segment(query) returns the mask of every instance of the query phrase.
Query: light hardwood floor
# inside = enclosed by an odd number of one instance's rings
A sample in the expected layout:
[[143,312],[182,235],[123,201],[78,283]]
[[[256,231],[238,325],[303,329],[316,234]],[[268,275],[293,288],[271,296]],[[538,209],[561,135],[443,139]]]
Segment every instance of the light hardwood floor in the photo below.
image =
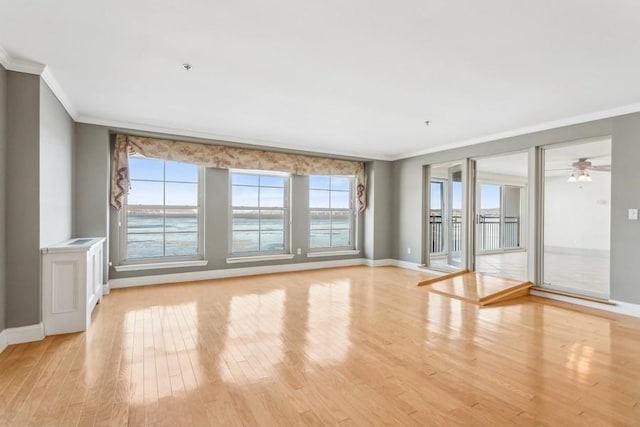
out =
[[434,293],[415,284],[429,276],[393,267],[353,267],[121,290],[105,298],[94,314],[94,323],[87,333],[48,337],[40,342],[10,346],[0,356],[0,425],[222,425],[480,425],[640,425],[640,319],[598,312],[528,296],[495,306],[481,307]]

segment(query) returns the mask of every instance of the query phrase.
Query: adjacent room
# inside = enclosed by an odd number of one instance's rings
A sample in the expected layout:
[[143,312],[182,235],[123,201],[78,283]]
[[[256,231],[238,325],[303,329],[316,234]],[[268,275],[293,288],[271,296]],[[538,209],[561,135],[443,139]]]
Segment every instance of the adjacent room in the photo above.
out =
[[0,1],[0,426],[358,426],[383,425],[448,426],[634,426],[640,421],[640,198],[638,172],[640,161],[640,4],[629,2],[540,1],[536,2],[402,0],[397,2],[195,1],[29,2]]

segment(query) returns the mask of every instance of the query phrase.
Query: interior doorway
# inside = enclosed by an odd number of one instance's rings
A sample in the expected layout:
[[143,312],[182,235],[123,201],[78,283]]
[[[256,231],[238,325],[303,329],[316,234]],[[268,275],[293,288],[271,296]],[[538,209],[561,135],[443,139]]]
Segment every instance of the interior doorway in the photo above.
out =
[[427,166],[428,181],[427,210],[425,217],[427,234],[427,256],[424,264],[433,269],[448,272],[466,270],[465,244],[466,240],[465,226],[466,222],[466,184],[466,165],[464,161],[453,162]]
[[474,225],[475,233],[474,256],[475,271],[499,277],[521,280],[527,280],[528,276],[527,235],[528,219],[528,152],[509,154],[475,159],[475,218]]
[[609,288],[611,208],[611,139],[607,138],[602,140],[545,147],[543,151],[544,163],[544,192],[542,286],[552,289],[605,299],[609,299]]

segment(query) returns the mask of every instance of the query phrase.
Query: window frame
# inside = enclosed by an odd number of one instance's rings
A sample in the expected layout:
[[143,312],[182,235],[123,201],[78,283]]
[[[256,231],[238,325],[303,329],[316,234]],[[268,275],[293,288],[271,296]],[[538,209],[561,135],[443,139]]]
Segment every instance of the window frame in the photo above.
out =
[[[284,172],[276,171],[260,170],[228,169],[228,176],[228,249],[227,247],[228,257],[227,262],[233,262],[234,259],[256,258],[269,258],[270,256],[287,255],[291,255],[291,191],[292,179],[291,174]],[[251,209],[262,210],[283,210],[283,250],[266,250],[235,252],[233,250],[233,213],[234,209],[243,210]],[[283,208],[242,206],[234,207],[233,202],[233,174],[256,176],[278,176],[284,178],[284,184],[283,188],[284,192]],[[258,234],[260,240],[260,228]],[[247,187],[257,187],[253,186],[247,185]],[[261,244],[259,239],[258,247]],[[260,189],[260,183],[257,188]]]
[[[128,210],[129,206],[127,193],[123,199],[123,204],[118,216],[119,240],[119,265],[128,266],[142,264],[161,264],[176,263],[192,261],[200,261],[205,259],[204,242],[204,198],[205,190],[204,186],[205,168],[197,165],[198,171],[197,194],[197,253],[193,255],[166,256],[133,258],[128,258]],[[177,162],[169,160],[155,159],[136,154],[129,157],[132,158],[153,161],[163,162],[163,166],[165,175],[162,180],[134,179],[130,178],[130,182],[136,181],[153,182],[160,182],[164,185],[168,183],[193,183],[184,181],[166,181],[166,162],[183,163],[187,162]],[[161,205],[133,205],[131,206],[167,210],[167,204]],[[169,209],[190,209],[194,206],[182,205],[169,205]],[[163,200],[166,196],[166,192],[163,191]],[[162,231],[163,236],[166,236],[166,231]]]
[[[357,215],[355,207],[355,182],[356,180],[354,175],[317,175],[309,175],[309,181],[307,186],[307,190],[309,198],[307,205],[308,215],[307,214],[308,224],[308,230],[307,241],[309,254],[320,253],[353,251],[357,250]],[[349,223],[349,237],[350,245],[344,246],[334,246],[318,247],[312,248],[311,241],[311,220],[312,212],[319,211],[332,213],[334,211],[348,211]],[[310,207],[311,201],[311,190],[319,190],[328,191],[325,189],[311,189],[311,176],[338,177],[349,178],[349,209],[317,208]],[[331,200],[331,188],[329,188],[329,200]],[[338,192],[343,190],[334,190]],[[332,231],[333,227],[328,230]]]

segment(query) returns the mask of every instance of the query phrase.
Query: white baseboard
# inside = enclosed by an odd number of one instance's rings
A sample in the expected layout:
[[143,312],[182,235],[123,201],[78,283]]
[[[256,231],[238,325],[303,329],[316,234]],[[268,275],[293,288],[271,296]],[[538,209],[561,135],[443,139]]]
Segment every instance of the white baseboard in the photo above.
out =
[[393,266],[438,275],[443,273],[427,269],[418,264],[411,263],[390,258],[386,259],[373,260],[362,258],[352,258],[352,259],[277,265],[224,269],[179,273],[112,279],[103,288],[103,295],[108,295],[111,289],[162,284],[236,277],[276,273],[341,267],[363,265],[372,267]]
[[395,260],[391,259],[380,259],[376,260],[366,259],[362,259],[362,264],[371,267],[392,266],[394,265]]
[[421,264],[414,263],[393,259],[393,265],[397,267],[413,270],[417,271],[421,271],[430,272],[430,271],[421,266]]
[[7,348],[8,344],[6,329],[0,332],[0,353],[4,351]]
[[37,341],[44,339],[45,335],[43,322],[38,324],[6,329],[0,333],[5,335],[4,340],[0,338],[0,349],[3,341],[8,345]]
[[549,293],[535,290],[531,290],[529,294],[536,296],[573,304],[606,311],[621,314],[637,317],[640,317],[640,305],[619,301],[611,300],[615,305],[604,304],[583,299]]
[[109,280],[109,285],[110,289],[171,283],[206,280],[276,273],[340,267],[362,265],[364,260],[361,258],[353,258],[353,259],[287,264],[213,270],[179,273],[114,279]]
[[110,284],[108,283],[103,285],[103,296],[105,295],[109,295],[110,293]]

